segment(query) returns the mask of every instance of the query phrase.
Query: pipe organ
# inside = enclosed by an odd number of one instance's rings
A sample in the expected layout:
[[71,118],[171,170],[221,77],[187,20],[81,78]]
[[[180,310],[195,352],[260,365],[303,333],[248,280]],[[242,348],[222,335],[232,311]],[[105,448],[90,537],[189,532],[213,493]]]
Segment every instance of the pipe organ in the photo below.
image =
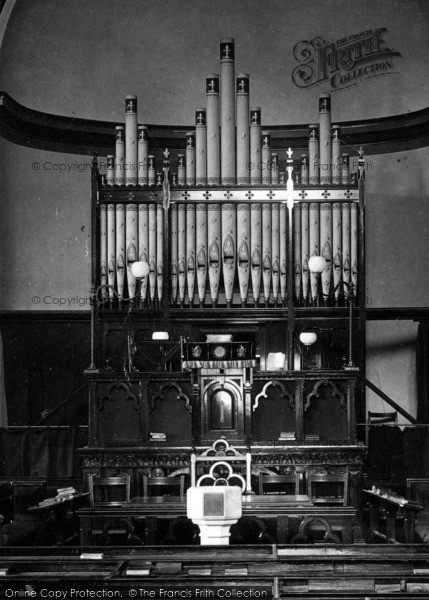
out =
[[[249,447],[260,467],[282,474],[320,467],[322,459],[333,471],[354,469],[355,490],[361,469],[363,450],[356,433],[356,419],[363,420],[363,398],[357,383],[357,371],[364,368],[364,158],[360,151],[356,171],[341,141],[341,125],[331,125],[331,97],[323,93],[309,125],[301,126],[309,134],[305,145],[280,143],[276,128],[265,125],[261,108],[252,106],[249,74],[235,72],[235,40],[223,39],[220,45],[219,75],[211,72],[204,81],[205,106],[196,106],[194,125],[183,129],[173,149],[154,147],[150,125],[139,124],[136,96],[126,97],[125,123],[117,126],[105,176],[93,167],[93,251],[92,364],[103,369],[87,371],[90,388],[90,447],[83,452],[84,470],[105,472],[114,454],[122,460],[119,445],[127,446],[127,462],[133,472],[168,473],[188,464],[187,450],[223,435],[240,447]],[[227,399],[231,408],[230,420],[218,422],[223,410],[216,404],[225,394],[205,394],[213,380],[224,390],[239,390]],[[311,349],[300,344],[301,332],[317,331],[317,341]],[[145,263],[144,276],[136,276],[135,262]],[[309,268],[316,258],[323,266],[318,272]],[[323,445],[325,454],[319,456],[318,445]],[[129,423],[120,429],[126,414]]]
[[[154,202],[134,204],[111,204],[109,198],[100,201],[100,276],[100,285],[106,285],[106,267],[109,273],[109,295],[112,307],[123,301],[124,295],[141,306],[160,306],[163,286],[170,287],[170,302],[172,306],[191,307],[197,302],[200,307],[287,307],[288,275],[293,281],[293,297],[297,306],[340,306],[342,298],[341,281],[358,289],[358,211],[355,201],[335,201],[297,202],[294,207],[294,226],[292,246],[295,267],[293,273],[287,274],[287,223],[289,217],[285,203],[280,202],[267,202],[267,193],[256,194],[250,199],[239,193],[230,192],[230,202],[222,202],[223,193],[212,193],[208,202],[200,192],[189,192],[191,199],[171,204],[169,229],[170,249],[168,269],[163,269],[163,238],[164,216],[162,206]],[[147,260],[150,268],[149,287],[143,282],[139,293],[130,268],[137,258]],[[308,258],[320,254],[326,259],[326,268],[321,275],[308,272]],[[127,241],[125,251],[124,234]],[[116,255],[112,250],[116,245]]]
[[[211,73],[206,80],[206,107],[196,108],[195,129],[187,132],[181,153],[168,159],[167,180],[163,183],[159,158],[149,146],[150,132],[146,126],[137,124],[137,97],[128,95],[125,102],[125,126],[116,127],[116,156],[109,155],[105,182],[111,190],[100,195],[103,217],[100,222],[99,284],[110,287],[102,295],[111,307],[122,305],[125,299],[137,306],[154,308],[161,305],[164,294],[172,307],[225,307],[229,308],[284,307],[292,300],[297,307],[339,306],[344,300],[344,288],[352,283],[356,293],[359,283],[358,253],[362,250],[358,227],[360,199],[357,173],[350,177],[348,154],[341,152],[340,125],[331,125],[331,99],[329,94],[322,94],[319,101],[319,122],[309,126],[308,146],[305,153],[293,158],[293,210],[287,210],[285,155],[273,147],[275,132],[261,128],[261,108],[250,108],[249,74],[235,74],[233,39],[221,40],[220,76]],[[148,282],[136,282],[131,273],[131,263],[141,258],[147,259],[150,269]],[[319,254],[326,259],[326,267],[321,275],[308,272],[308,259]],[[166,188],[168,192],[168,209],[164,197]],[[293,268],[287,269],[289,253]],[[167,247],[159,241],[168,238]]]

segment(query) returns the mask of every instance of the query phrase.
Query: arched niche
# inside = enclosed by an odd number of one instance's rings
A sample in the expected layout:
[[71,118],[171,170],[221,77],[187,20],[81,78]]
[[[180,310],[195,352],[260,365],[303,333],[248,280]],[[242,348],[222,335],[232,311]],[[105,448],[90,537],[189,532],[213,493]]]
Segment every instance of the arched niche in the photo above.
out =
[[347,440],[347,405],[345,396],[337,387],[335,383],[327,379],[323,379],[316,382],[313,387],[305,390],[304,417],[304,435],[320,435],[320,442]]
[[192,408],[190,402],[189,396],[184,391],[180,385],[174,382],[169,382],[151,390],[153,394],[150,398],[149,417],[149,423],[150,433],[165,433],[165,440],[168,445],[182,443],[191,443],[191,430],[192,426],[191,419]]
[[255,384],[255,395],[252,404],[252,435],[254,443],[263,445],[263,441],[272,443],[279,440],[281,432],[296,432],[295,403],[293,393],[285,388],[283,382],[276,380],[270,380],[263,385],[261,390],[261,385]]

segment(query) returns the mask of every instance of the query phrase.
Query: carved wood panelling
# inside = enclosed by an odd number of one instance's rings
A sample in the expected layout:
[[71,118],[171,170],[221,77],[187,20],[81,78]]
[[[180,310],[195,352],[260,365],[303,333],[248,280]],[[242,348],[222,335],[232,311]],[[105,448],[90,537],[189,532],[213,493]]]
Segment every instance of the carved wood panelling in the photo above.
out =
[[320,397],[319,390],[321,386],[330,387],[332,391],[331,397],[338,398],[342,407],[346,410],[347,406],[345,397],[338,389],[334,382],[330,380],[326,379],[322,379],[316,383],[311,393],[308,394],[306,400],[304,407],[304,410],[307,410],[310,406],[311,401],[313,397],[317,398]]
[[186,410],[190,413],[192,413],[192,408],[189,397],[183,393],[181,386],[174,382],[167,382],[160,386],[157,394],[151,397],[150,402],[150,412],[152,412],[155,408],[157,400],[163,401],[165,398],[164,393],[166,389],[172,388],[176,390],[177,394],[176,399],[184,401]]
[[104,403],[107,401],[117,401],[119,396],[126,401],[131,401],[133,405],[133,409],[138,412],[140,412],[141,405],[140,402],[140,398],[133,394],[129,386],[125,382],[117,381],[112,384],[109,387],[106,394],[100,396],[99,403],[99,411],[104,410]]
[[270,388],[279,388],[281,391],[281,398],[285,400],[287,399],[289,400],[289,404],[292,410],[295,411],[295,404],[293,396],[286,390],[284,386],[280,381],[276,380],[272,380],[267,382],[264,386],[262,390],[255,398],[252,408],[253,413],[259,406],[259,400],[262,398],[268,398],[267,390]]

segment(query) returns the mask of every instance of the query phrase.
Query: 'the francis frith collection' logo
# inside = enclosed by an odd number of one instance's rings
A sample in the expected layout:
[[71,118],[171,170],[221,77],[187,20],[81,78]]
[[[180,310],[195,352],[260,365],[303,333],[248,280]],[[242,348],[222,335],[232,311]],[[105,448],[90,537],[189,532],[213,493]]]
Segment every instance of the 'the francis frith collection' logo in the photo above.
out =
[[292,81],[299,87],[309,87],[328,80],[333,91],[349,87],[364,79],[394,72],[393,57],[401,57],[400,53],[387,47],[384,38],[387,28],[379,28],[352,35],[334,42],[326,42],[322,37],[317,37],[310,41],[301,41],[294,46],[293,53],[294,58],[300,63],[292,72]]

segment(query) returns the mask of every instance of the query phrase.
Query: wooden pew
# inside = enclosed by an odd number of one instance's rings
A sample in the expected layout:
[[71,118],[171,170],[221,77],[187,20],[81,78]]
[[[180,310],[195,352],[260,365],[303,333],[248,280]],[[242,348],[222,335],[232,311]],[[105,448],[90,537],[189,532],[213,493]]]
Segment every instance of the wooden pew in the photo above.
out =
[[[422,510],[422,506],[416,503],[407,500],[391,492],[385,491],[376,488],[373,490],[362,490],[365,500],[369,506],[369,515],[370,541],[375,542],[381,539],[390,544],[399,544],[402,540],[406,543],[414,543],[415,516]],[[400,521],[403,529],[403,540],[400,539],[400,534],[397,526]],[[385,533],[380,531],[381,520],[385,521]]]
[[215,547],[180,547],[151,546],[128,548],[34,548],[32,556],[27,548],[9,548],[2,552],[0,571],[0,590],[26,590],[28,597],[47,597],[48,590],[65,591],[70,596],[71,590],[107,591],[112,595],[99,597],[127,597],[130,589],[144,590],[144,594],[136,597],[222,597],[212,591],[223,589],[223,597],[272,598],[311,598],[315,600],[331,598],[353,600],[368,598],[372,600],[382,596],[386,599],[427,598],[429,593],[429,553],[424,545],[394,545],[292,546],[263,545],[259,546]]

